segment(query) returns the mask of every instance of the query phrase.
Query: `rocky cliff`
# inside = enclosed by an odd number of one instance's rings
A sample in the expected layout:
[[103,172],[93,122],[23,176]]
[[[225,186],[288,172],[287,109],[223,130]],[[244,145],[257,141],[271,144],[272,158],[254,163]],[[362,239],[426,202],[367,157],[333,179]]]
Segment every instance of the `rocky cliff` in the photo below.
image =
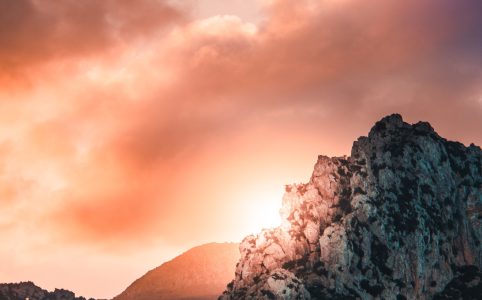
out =
[[211,243],[193,248],[175,258],[152,270],[137,280],[132,284],[121,294],[113,299],[116,300],[157,300],[196,299],[200,300],[215,299],[223,290],[227,283],[231,280],[235,265],[240,256],[238,249],[238,244],[232,243]]
[[[18,283],[0,284],[0,300],[23,300],[27,299],[32,300],[84,300],[87,298],[81,297],[76,297],[74,293],[70,291],[62,289],[56,289],[52,293],[37,286],[31,282],[22,282]],[[94,300],[93,298],[88,300]]]
[[391,115],[377,122],[366,137],[361,137],[354,143],[350,157],[333,157],[319,156],[309,183],[287,186],[280,212],[283,222],[280,227],[263,231],[256,236],[247,236],[240,245],[241,258],[236,267],[235,278],[219,299],[460,299],[481,299],[482,289],[480,269],[482,260],[482,150],[474,145],[466,147],[460,143],[448,141],[438,135],[428,123],[422,122],[411,125],[404,122],[400,115]]

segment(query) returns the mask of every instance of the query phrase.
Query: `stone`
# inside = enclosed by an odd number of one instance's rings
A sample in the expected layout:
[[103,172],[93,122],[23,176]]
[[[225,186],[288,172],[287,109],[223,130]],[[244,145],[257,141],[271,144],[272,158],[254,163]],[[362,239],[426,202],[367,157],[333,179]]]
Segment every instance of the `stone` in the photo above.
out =
[[244,239],[240,246],[241,258],[236,268],[234,280],[219,298],[223,300],[246,299],[452,299],[450,295],[458,295],[464,299],[477,299],[481,294],[480,272],[482,260],[481,240],[482,236],[482,150],[474,145],[467,147],[460,143],[449,141],[439,136],[428,122],[421,122],[410,126],[398,114],[385,117],[374,125],[367,136],[358,138],[353,144],[350,157],[333,157],[319,156],[309,182],[304,184],[287,185],[280,212],[283,225]]
[[[0,284],[0,300],[17,300],[21,299],[38,300],[87,300],[83,297],[76,297],[74,293],[70,291],[62,289],[55,289],[52,293],[37,286],[32,282],[28,282],[12,283]],[[91,298],[90,300],[95,300]]]

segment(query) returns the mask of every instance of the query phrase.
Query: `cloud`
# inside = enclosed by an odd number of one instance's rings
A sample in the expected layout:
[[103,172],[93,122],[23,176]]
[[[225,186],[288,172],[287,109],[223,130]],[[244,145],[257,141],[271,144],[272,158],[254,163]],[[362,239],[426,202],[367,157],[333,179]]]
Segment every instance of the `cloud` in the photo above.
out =
[[[217,16],[195,21],[164,2],[144,0],[136,3],[125,1],[60,1],[2,1],[10,13],[0,14],[1,34],[0,63],[3,75],[21,71],[44,75],[32,82],[34,88],[12,94],[19,104],[9,104],[1,117],[5,124],[14,113],[18,115],[7,139],[18,152],[9,152],[8,158],[17,157],[7,173],[10,181],[19,176],[30,181],[35,195],[55,184],[55,195],[43,211],[50,230],[83,243],[120,245],[130,243],[133,238],[145,241],[157,236],[168,241],[189,241],[203,234],[206,239],[223,233],[219,225],[234,218],[242,223],[239,213],[223,216],[214,208],[221,207],[228,211],[238,204],[229,203],[230,193],[210,192],[205,187],[222,188],[219,174],[234,174],[231,180],[240,182],[239,190],[259,177],[249,173],[235,160],[240,157],[259,171],[276,166],[268,155],[256,154],[249,145],[269,153],[277,153],[280,164],[302,153],[299,143],[306,143],[312,152],[327,151],[331,154],[348,154],[351,142],[384,114],[400,111],[409,121],[428,120],[444,135],[454,139],[481,144],[482,115],[481,98],[482,6],[479,1],[373,1],[269,1],[264,4],[265,20],[255,25],[234,16]],[[13,195],[13,189],[0,189],[5,195]],[[205,160],[220,166],[208,166]],[[42,170],[51,175],[42,177]]]
[[115,1],[111,0],[101,1],[90,0],[82,1],[61,0],[56,2],[41,0],[0,0],[0,27],[0,79],[16,78],[27,73],[37,64],[43,64],[49,61],[74,57],[83,57],[107,52],[117,45],[131,42],[136,39],[151,38],[170,25],[183,19],[183,13],[164,1],[152,0],[131,1],[125,0]]

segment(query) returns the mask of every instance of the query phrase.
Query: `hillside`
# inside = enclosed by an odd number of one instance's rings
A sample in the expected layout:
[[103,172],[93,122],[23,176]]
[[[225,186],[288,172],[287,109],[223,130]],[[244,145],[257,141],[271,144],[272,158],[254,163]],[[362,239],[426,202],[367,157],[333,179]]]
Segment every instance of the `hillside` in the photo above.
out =
[[139,300],[168,299],[172,300],[183,299],[216,299],[231,279],[234,273],[235,265],[239,258],[239,251],[238,244],[232,243],[211,243],[193,248],[173,259],[150,271],[130,285],[125,291],[113,299],[115,300]]

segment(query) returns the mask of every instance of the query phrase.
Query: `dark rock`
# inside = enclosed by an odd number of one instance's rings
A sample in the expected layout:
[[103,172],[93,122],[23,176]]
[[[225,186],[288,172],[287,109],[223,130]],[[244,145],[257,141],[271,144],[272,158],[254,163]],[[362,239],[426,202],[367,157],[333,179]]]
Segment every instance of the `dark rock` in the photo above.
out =
[[[0,300],[23,300],[27,299],[32,300],[87,300],[83,297],[76,297],[74,293],[70,291],[62,289],[56,289],[52,292],[42,289],[31,282],[22,282],[18,283],[0,284]],[[94,300],[93,298],[88,300]]]
[[422,122],[412,125],[403,122],[402,117],[396,114],[384,118],[375,124],[367,137],[360,137],[353,145],[351,157],[319,157],[310,180],[307,184],[287,185],[280,212],[283,222],[280,227],[263,231],[256,236],[247,236],[240,245],[241,259],[237,266],[234,279],[220,299],[476,299],[480,299],[480,272],[482,257],[481,239],[482,235],[482,151],[475,145],[468,147],[456,142],[450,142],[439,136],[428,123]]

